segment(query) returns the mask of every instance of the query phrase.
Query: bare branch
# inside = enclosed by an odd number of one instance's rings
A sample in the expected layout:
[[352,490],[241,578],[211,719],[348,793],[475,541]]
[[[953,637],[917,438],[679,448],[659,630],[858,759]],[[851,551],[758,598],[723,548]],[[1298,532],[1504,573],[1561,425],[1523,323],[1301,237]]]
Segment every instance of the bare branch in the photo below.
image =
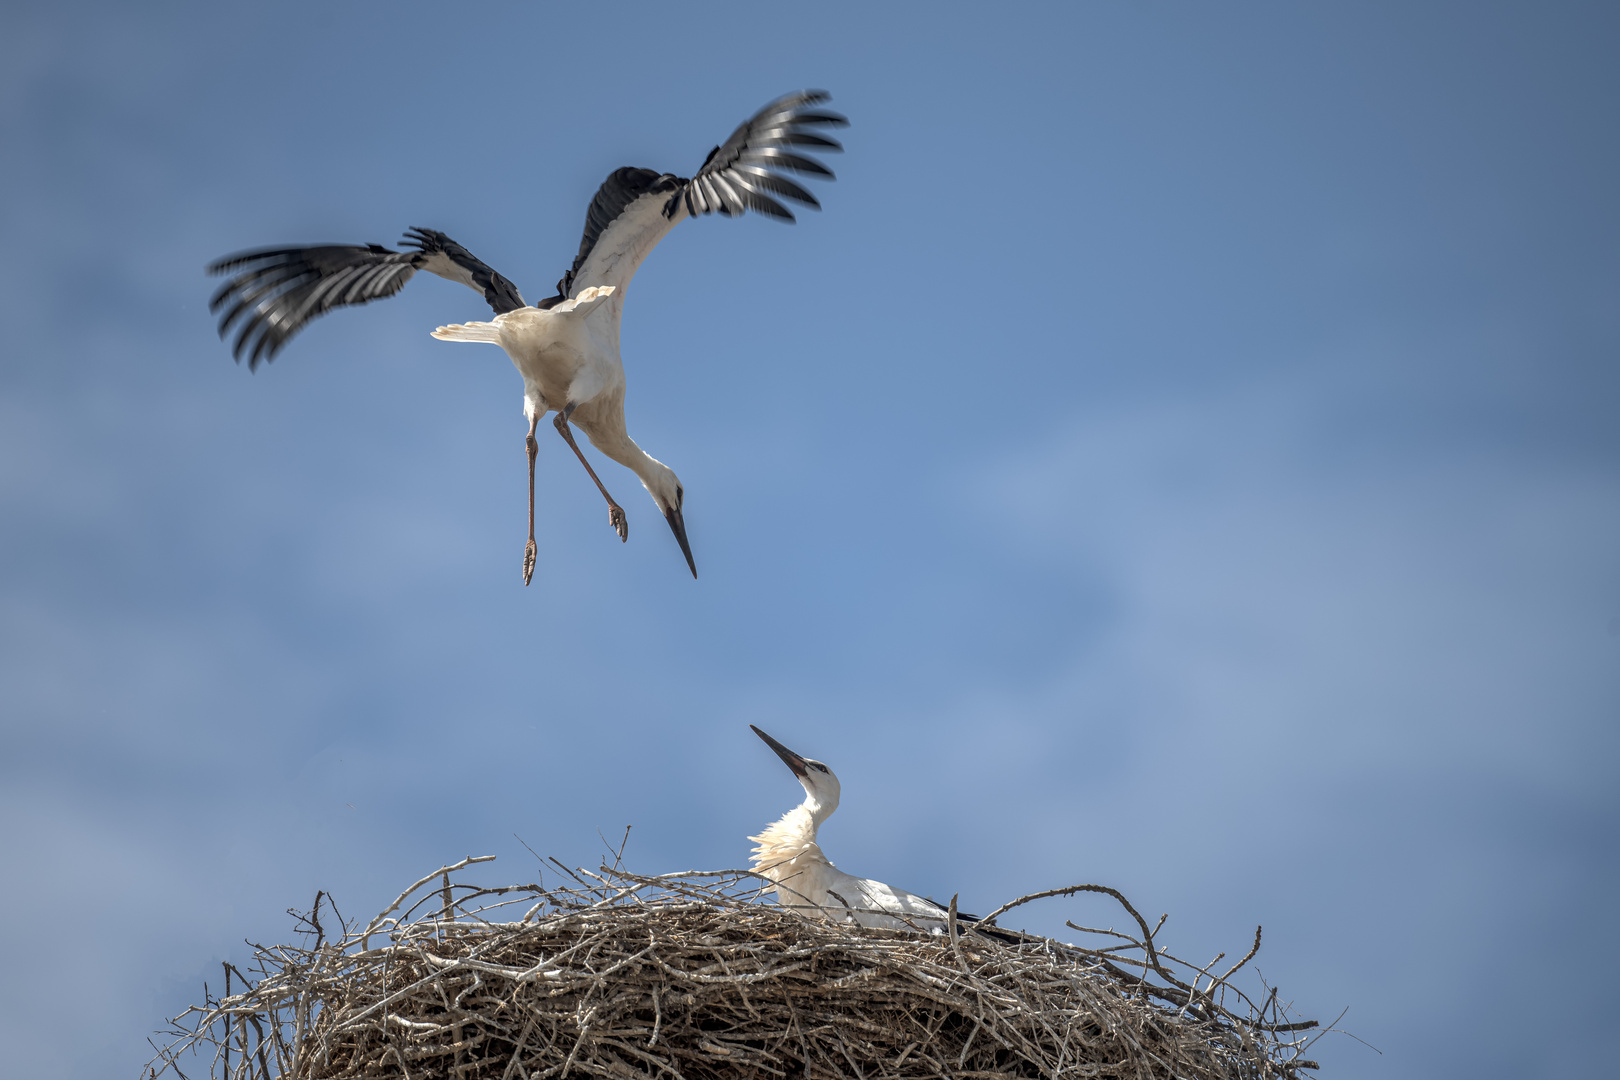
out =
[[[1158,944],[1164,918],[1151,928],[1119,891],[1100,885],[1071,886],[1021,898],[991,912],[991,919],[1032,900],[1090,892],[1112,896],[1136,922],[1139,936],[1074,925],[1081,944],[1009,933],[1007,942],[967,933],[953,898],[941,923],[909,932],[822,921],[761,900],[764,879],[744,869],[641,876],[622,868],[624,840],[600,871],[562,869],[561,884],[471,885],[453,875],[490,857],[469,858],[423,877],[362,929],[348,927],[323,891],[298,925],[313,934],[313,944],[252,946],[251,979],[227,962],[225,990],[172,1020],[171,1038],[142,1073],[153,1080],[195,1053],[216,1080],[450,1076],[462,1080],[560,1080],[563,1075],[660,1080],[714,1080],[726,1076],[871,1078],[1125,1075],[1149,1080],[1295,1077],[1316,1065],[1304,1057],[1315,1021],[1292,1019],[1272,988],[1257,1007],[1229,982],[1255,955],[1260,942],[1222,975],[1183,962]],[[321,920],[323,902],[342,925],[341,934]],[[1192,971],[1190,984],[1168,974],[1172,964]],[[1228,1010],[1229,989],[1248,1009]]]

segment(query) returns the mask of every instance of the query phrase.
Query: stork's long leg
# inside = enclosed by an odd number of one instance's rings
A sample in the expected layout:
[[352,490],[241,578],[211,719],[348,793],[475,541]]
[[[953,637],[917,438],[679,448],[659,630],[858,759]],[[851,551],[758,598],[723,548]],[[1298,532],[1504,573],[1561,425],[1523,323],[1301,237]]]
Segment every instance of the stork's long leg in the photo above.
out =
[[609,505],[610,510],[609,514],[610,526],[614,528],[622,542],[627,541],[628,527],[625,513],[608,492],[578,446],[569,427],[569,420],[576,406],[572,403],[557,413],[554,423],[556,428],[574,452]]
[[538,445],[535,435],[540,416],[537,412],[532,418],[526,440],[529,488],[528,503],[528,535],[523,564],[523,578],[525,586],[529,586],[537,559],[537,547],[534,535],[534,493],[535,467]]

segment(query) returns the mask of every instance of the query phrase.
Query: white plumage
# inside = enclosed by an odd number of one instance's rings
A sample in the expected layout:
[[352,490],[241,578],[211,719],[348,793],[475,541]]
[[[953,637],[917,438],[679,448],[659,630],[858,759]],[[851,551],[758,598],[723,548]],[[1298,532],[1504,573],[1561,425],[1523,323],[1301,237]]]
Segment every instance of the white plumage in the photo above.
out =
[[242,322],[233,351],[252,368],[272,357],[308,322],[334,307],[361,304],[396,293],[420,269],[480,291],[497,315],[493,321],[440,326],[432,335],[441,340],[492,343],[504,349],[523,378],[529,472],[529,535],[524,558],[524,584],[530,581],[537,556],[533,524],[537,424],[548,412],[609,505],[609,522],[622,541],[628,538],[628,520],[574,441],[569,424],[579,427],[600,451],[634,471],[667,521],[695,578],[696,572],[683,517],[684,490],[672,469],[643,451],[627,433],[623,412],[626,382],[620,352],[620,325],[628,285],[642,261],[671,229],[690,216],[714,213],[732,217],[750,210],[790,222],[794,218],[777,196],[820,208],[813,195],[781,172],[790,171],[831,179],[832,171],[799,149],[841,151],[839,144],[816,130],[848,123],[841,115],[813,108],[829,97],[822,91],[803,91],[776,99],[738,127],[725,144],[715,147],[691,179],[629,166],[611,173],[591,201],[578,254],[554,296],[529,306],[512,283],[440,231],[416,228],[407,233],[405,252],[374,245],[327,245],[247,251],[211,264],[210,272],[232,275],[211,301],[211,310],[222,310],[220,336]]
[[818,829],[837,808],[842,788],[835,774],[823,763],[794,753],[757,727],[751,728],[776,752],[798,778],[806,793],[805,801],[751,839],[756,843],[752,858],[754,871],[775,884],[778,903],[808,915],[873,927],[941,933],[949,909],[931,900],[875,880],[855,877],[836,868],[817,843]]

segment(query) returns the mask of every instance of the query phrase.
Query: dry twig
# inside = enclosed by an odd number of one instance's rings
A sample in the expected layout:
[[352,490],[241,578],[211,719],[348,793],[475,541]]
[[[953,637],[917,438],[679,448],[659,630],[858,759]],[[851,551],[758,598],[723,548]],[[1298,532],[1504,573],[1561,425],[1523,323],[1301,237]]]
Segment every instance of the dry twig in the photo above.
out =
[[[762,880],[743,870],[642,877],[624,871],[616,859],[596,872],[562,869],[575,884],[550,888],[535,884],[485,888],[453,882],[451,874],[489,858],[467,859],[424,877],[363,929],[332,936],[318,921],[321,894],[305,922],[313,943],[255,947],[254,979],[228,966],[226,991],[174,1019],[168,1044],[144,1071],[154,1079],[198,1053],[218,1080],[388,1077],[523,1080],[600,1075],[621,1080],[855,1076],[863,1080],[920,1077],[1288,1078],[1317,1065],[1302,1058],[1307,1022],[1289,1021],[1274,992],[1257,1006],[1227,981],[1259,947],[1219,978],[1168,954],[1124,896],[1105,886],[1081,885],[1021,898],[996,910],[998,915],[1040,897],[1100,892],[1122,904],[1142,933],[1140,940],[1109,930],[1095,948],[1016,934],[1014,942],[990,939],[955,918],[954,898],[944,934],[914,934],[819,922],[761,901]],[[436,883],[399,915],[407,899]],[[1190,972],[1188,984],[1168,964]],[[1242,1011],[1225,1008],[1230,993]]]

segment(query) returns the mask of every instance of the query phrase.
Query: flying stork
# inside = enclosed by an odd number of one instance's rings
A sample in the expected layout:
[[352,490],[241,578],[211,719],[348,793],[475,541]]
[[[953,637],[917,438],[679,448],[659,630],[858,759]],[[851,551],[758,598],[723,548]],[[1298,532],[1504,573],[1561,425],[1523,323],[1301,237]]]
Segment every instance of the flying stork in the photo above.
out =
[[[838,869],[824,854],[816,840],[819,828],[838,807],[841,791],[839,779],[825,763],[795,753],[756,726],[749,726],[787,764],[807,793],[804,801],[756,836],[748,837],[757,844],[752,855],[753,871],[775,884],[778,904],[804,914],[871,927],[943,933],[950,909],[932,900],[872,879],[857,878]],[[988,926],[975,928],[981,933],[1010,943],[1019,940],[1007,932]],[[978,923],[978,917],[958,912],[957,919],[967,923]]]
[[596,448],[636,473],[667,521],[695,579],[696,573],[682,514],[684,490],[674,471],[642,450],[627,433],[623,413],[626,382],[620,355],[620,324],[627,287],[644,258],[672,228],[687,218],[715,213],[732,218],[751,210],[788,223],[796,219],[777,197],[820,209],[815,196],[783,172],[833,179],[832,171],[804,152],[841,152],[841,144],[818,130],[847,125],[845,117],[817,107],[830,98],[822,91],[801,91],[771,101],[712,151],[692,178],[632,166],[611,172],[590,203],[577,256],[552,295],[530,306],[508,280],[440,231],[416,227],[406,233],[399,252],[377,244],[265,248],[233,254],[208,266],[209,273],[231,275],[211,299],[222,339],[240,322],[232,353],[252,369],[271,360],[306,323],[334,308],[361,304],[396,294],[419,269],[468,286],[483,296],[495,313],[493,321],[440,326],[431,335],[441,340],[498,343],[524,378],[529,480],[529,533],[523,564],[524,585],[531,581],[537,555],[534,533],[534,474],[539,420],[554,410],[554,424],[609,504],[609,525],[627,541],[627,519],[575,442],[569,423],[582,429]]

